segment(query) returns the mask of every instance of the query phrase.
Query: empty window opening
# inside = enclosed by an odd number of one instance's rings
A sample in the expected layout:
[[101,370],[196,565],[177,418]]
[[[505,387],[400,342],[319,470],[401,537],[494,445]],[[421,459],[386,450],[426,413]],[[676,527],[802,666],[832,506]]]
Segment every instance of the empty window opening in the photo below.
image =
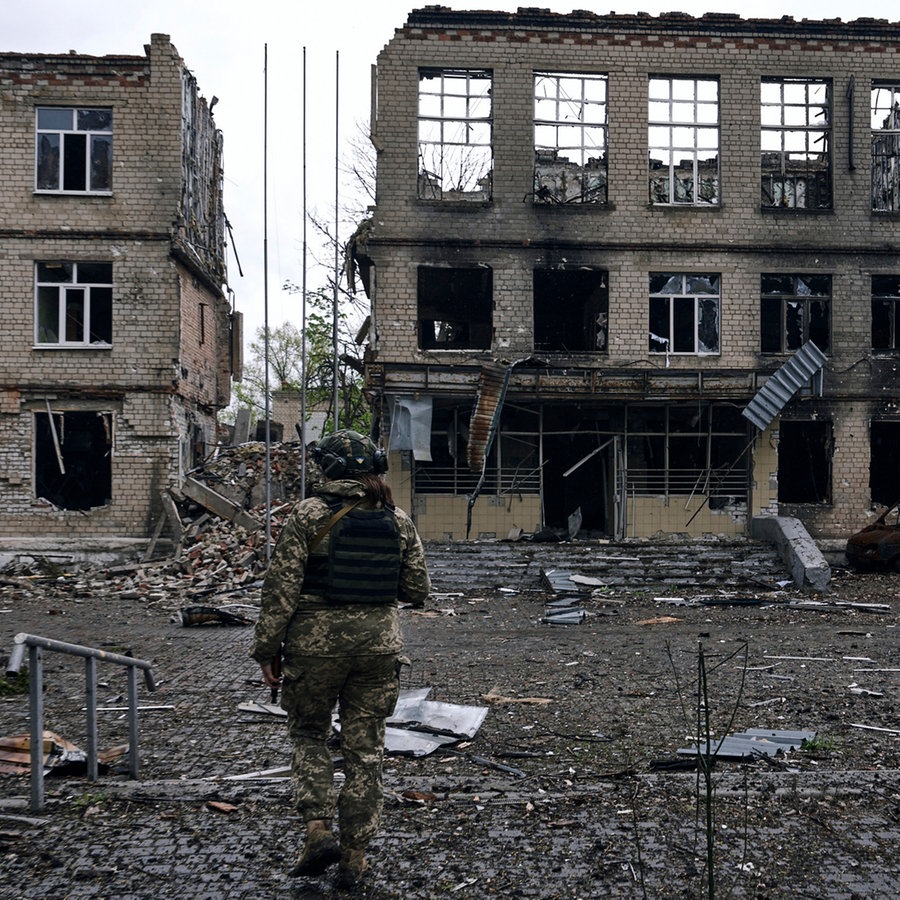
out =
[[71,346],[110,346],[112,338],[112,263],[37,262],[35,266],[36,290],[35,342],[40,345]]
[[900,351],[900,275],[872,275],[872,350],[895,353]]
[[35,413],[35,496],[51,501],[58,508],[70,510],[85,510],[108,504],[111,496],[112,414],[100,412],[70,412]]
[[874,83],[871,92],[872,191],[872,209],[878,211],[900,212],[900,83],[882,84]]
[[663,204],[706,206],[719,204],[719,85],[716,79],[653,77],[649,79],[648,102],[649,195],[650,203]]
[[112,155],[112,110],[101,108],[79,108],[37,107],[36,115],[36,190],[41,191],[85,193],[111,191]]
[[651,273],[649,279],[650,300],[649,311],[649,352],[656,353],[689,354],[699,355],[719,353],[719,340],[720,276],[716,274],[695,274]]
[[489,349],[492,341],[492,271],[489,267],[447,268],[421,266],[418,270],[418,304],[419,344],[422,349]]
[[569,271],[552,269],[535,269],[534,274],[534,347],[536,351],[580,352],[606,352],[608,343],[608,289],[607,274],[605,270],[582,269]]
[[832,208],[831,143],[831,90],[829,81],[808,79],[783,78],[779,79],[764,79],[761,84],[761,204],[763,208],[827,209]]
[[812,341],[822,352],[828,352],[830,345],[830,313],[831,275],[786,275],[762,274],[761,279],[761,353],[781,353],[795,351],[808,341]]
[[832,427],[829,421],[789,421],[781,420],[779,427],[778,460],[778,501],[782,503],[830,503],[831,471],[831,460],[833,448]]
[[900,422],[881,422],[873,421],[871,425],[870,438],[870,495],[873,503],[892,507],[900,498],[900,454],[896,451],[900,444]]
[[486,201],[491,199],[492,155],[492,74],[485,70],[421,69],[419,73],[418,117],[418,198],[432,200]]
[[590,203],[607,203],[607,75],[534,73],[534,121],[535,135],[534,162],[534,201],[545,204]]

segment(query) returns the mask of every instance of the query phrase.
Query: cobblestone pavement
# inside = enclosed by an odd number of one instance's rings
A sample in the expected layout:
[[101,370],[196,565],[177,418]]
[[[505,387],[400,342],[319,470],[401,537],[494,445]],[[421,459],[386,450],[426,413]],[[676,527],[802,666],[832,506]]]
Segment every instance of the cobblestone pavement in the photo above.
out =
[[[431,547],[439,575],[428,611],[404,612],[410,668],[404,687],[431,686],[435,700],[490,706],[475,740],[423,758],[390,757],[385,764],[385,828],[371,849],[372,872],[363,893],[384,898],[488,897],[700,897],[710,835],[720,896],[839,898],[900,897],[897,845],[900,838],[900,744],[898,710],[897,575],[855,583],[853,596],[879,600],[879,608],[792,607],[783,603],[723,607],[661,603],[650,594],[611,593],[585,600],[586,620],[575,627],[543,625],[546,597],[534,570],[534,551],[519,565],[467,566],[464,578],[452,555]],[[230,777],[287,766],[289,750],[282,719],[241,712],[241,702],[268,699],[248,654],[249,627],[186,628],[171,620],[183,597],[119,596],[110,588],[71,592],[64,583],[11,581],[0,589],[0,657],[22,631],[149,659],[160,688],[153,695],[140,686],[140,780],[112,770],[91,783],[79,776],[48,775],[44,811],[31,813],[27,779],[0,775],[0,898],[256,898],[333,896],[330,880],[290,880],[285,874],[301,833],[285,777],[234,780]],[[716,766],[710,804],[695,773],[665,767],[692,734],[691,700],[700,644],[706,647],[711,692],[706,704],[721,727],[810,728],[824,737],[817,747],[768,762]],[[45,727],[84,746],[84,662],[48,653],[45,658]],[[125,679],[120,669],[99,664],[100,748],[126,743]],[[27,697],[0,697],[0,736],[28,731]]]

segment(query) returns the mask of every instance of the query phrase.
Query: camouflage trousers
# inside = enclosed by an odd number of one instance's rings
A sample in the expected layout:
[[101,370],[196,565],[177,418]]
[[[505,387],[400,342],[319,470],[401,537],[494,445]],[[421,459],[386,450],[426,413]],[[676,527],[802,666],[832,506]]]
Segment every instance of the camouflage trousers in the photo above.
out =
[[[288,727],[292,745],[292,780],[295,804],[303,820],[332,819],[337,808],[341,845],[348,849],[364,849],[378,831],[383,806],[382,771],[386,719],[393,711],[398,697],[400,664],[397,654],[378,654],[344,658],[294,657],[290,658],[290,670],[298,675],[284,681],[281,706],[288,713]],[[341,748],[344,764],[345,781],[338,796],[335,790],[332,757],[326,743],[332,731],[332,713],[336,703],[339,707]]]

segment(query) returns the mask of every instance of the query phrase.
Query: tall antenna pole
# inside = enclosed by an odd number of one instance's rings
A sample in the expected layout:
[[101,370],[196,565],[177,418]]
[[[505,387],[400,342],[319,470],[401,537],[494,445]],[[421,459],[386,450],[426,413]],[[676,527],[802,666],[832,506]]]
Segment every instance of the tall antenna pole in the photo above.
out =
[[335,431],[339,430],[339,358],[338,335],[338,319],[339,303],[338,299],[339,263],[339,51],[336,51],[335,86],[335,195],[334,200],[335,208],[334,262],[333,310],[333,326],[332,330],[333,348],[333,422]]
[[263,251],[264,319],[264,377],[265,453],[265,485],[266,561],[269,562],[271,557],[271,450],[269,360],[270,356],[268,310],[268,251],[267,156],[268,100],[267,44],[264,44],[264,88],[263,109],[264,113],[263,136]]
[[307,79],[306,74],[306,48],[304,45],[302,57],[302,266],[301,289],[302,298],[301,305],[302,314],[301,325],[301,418],[300,428],[301,448],[301,500],[306,498],[306,480],[307,468],[306,462],[307,383],[307,213],[307,188],[306,165],[307,161],[306,100]]

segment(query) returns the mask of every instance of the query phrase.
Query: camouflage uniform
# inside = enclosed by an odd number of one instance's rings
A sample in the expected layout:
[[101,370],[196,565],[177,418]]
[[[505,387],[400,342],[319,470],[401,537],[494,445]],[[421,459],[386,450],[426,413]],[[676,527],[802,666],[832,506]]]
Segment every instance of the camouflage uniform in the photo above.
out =
[[[274,551],[263,586],[261,609],[251,656],[261,664],[272,662],[283,642],[283,686],[281,706],[288,712],[288,727],[293,746],[292,775],[296,806],[303,820],[332,819],[336,805],[342,848],[364,849],[378,829],[382,806],[382,764],[386,718],[393,710],[398,694],[402,639],[397,602],[374,604],[333,604],[320,596],[301,593],[310,542],[332,517],[332,508],[318,496],[300,502],[285,524]],[[402,557],[397,601],[423,606],[430,588],[422,543],[408,514],[395,509]],[[339,703],[345,782],[337,802],[333,785],[333,764],[327,745],[335,703]],[[351,503],[365,494],[359,482],[350,479],[326,482],[316,494],[337,496]],[[328,535],[315,549],[315,554],[328,553]]]

